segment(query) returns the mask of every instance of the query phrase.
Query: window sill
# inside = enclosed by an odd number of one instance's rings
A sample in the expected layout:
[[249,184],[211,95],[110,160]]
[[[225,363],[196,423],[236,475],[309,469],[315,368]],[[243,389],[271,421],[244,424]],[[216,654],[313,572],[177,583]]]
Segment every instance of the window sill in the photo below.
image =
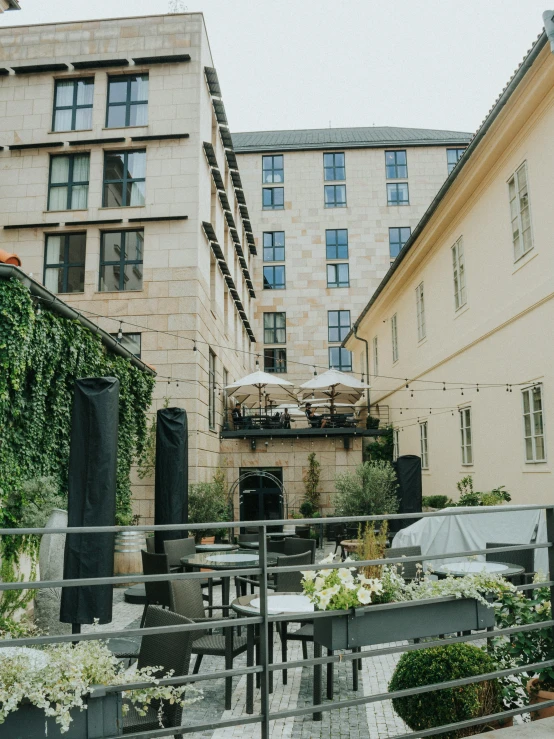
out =
[[144,208],[147,206],[145,205],[133,205],[125,206],[122,205],[118,206],[103,206],[98,208],[99,211],[112,210],[119,210],[123,208],[125,209],[132,208]]
[[387,202],[387,206],[390,207],[406,207],[410,205],[410,203],[409,202],[405,203],[393,203]]
[[516,273],[539,255],[539,253],[533,248],[528,252],[518,259],[514,264],[514,268],[512,274]]
[[265,211],[280,211],[285,209],[284,206],[282,207],[262,207],[262,210]]
[[458,309],[455,312],[454,319],[456,319],[460,316],[464,314],[469,308],[469,305],[466,301],[466,304],[462,306]]
[[104,127],[100,130],[105,131],[118,131],[118,130],[122,131],[130,129],[139,129],[137,128],[143,129],[148,128],[148,124],[144,124],[142,125],[131,126],[113,127]]
[[345,205],[326,205],[325,204],[324,209],[339,209],[346,208],[349,206]]
[[95,295],[116,294],[126,294],[131,293],[135,294],[143,292],[144,288],[133,290],[132,289],[126,290],[98,290],[94,293]]
[[71,129],[55,131],[48,131],[46,135],[55,134],[79,133],[81,133],[93,131],[93,127],[88,129]]
[[86,213],[88,212],[88,208],[84,208],[86,209],[74,209],[52,210],[47,210],[43,211],[43,214],[54,213],[77,213],[81,212]]
[[541,466],[548,464],[545,462],[536,462],[534,463],[530,462],[522,469],[522,473],[551,473],[551,470],[545,466]]

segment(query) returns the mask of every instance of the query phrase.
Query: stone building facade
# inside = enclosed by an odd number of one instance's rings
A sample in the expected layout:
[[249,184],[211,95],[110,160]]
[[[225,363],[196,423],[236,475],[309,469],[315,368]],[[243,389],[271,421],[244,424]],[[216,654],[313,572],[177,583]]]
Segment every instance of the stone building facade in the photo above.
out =
[[0,0],[0,13],[11,10],[19,10],[20,8],[18,0]]

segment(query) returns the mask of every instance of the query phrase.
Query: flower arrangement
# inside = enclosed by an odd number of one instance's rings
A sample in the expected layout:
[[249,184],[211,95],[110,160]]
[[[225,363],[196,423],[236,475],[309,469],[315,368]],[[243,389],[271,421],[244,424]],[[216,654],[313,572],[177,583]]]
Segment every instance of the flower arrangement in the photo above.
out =
[[[202,691],[189,686],[159,685],[159,680],[172,674],[161,676],[159,667],[149,667],[138,669],[130,673],[123,670],[119,661],[101,640],[80,641],[75,645],[64,643],[46,647],[42,650],[35,649],[23,650],[14,653],[8,648],[0,650],[0,723],[4,722],[8,714],[17,710],[22,702],[28,702],[44,710],[46,716],[54,717],[62,733],[67,732],[72,720],[71,713],[72,709],[86,710],[86,697],[95,685],[124,685],[131,682],[151,682],[154,686],[132,691],[123,691],[123,697],[128,698],[140,715],[145,715],[153,701],[159,702],[158,714],[161,727],[164,700],[171,704],[178,702],[183,706],[202,699]],[[123,704],[123,712],[128,712],[130,706]]]

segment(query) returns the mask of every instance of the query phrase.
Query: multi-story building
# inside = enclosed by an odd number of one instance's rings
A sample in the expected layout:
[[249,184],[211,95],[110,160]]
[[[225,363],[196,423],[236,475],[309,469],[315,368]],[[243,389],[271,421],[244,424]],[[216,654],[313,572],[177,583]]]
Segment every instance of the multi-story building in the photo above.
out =
[[[255,241],[260,258],[255,267],[257,351],[267,372],[285,373],[292,382],[307,381],[316,369],[332,367],[345,371],[352,370],[351,351],[340,347],[342,340],[408,238],[471,139],[470,134],[451,131],[376,127],[362,128],[233,133],[233,141],[241,169],[242,184],[247,197]],[[365,347],[356,349],[365,356]]]
[[[378,368],[373,358],[371,403],[389,405],[397,454],[418,454],[422,460],[424,493],[457,496],[456,481],[471,474],[475,490],[487,491],[504,484],[516,503],[551,503],[554,443],[551,425],[554,417],[554,357],[551,334],[554,323],[554,263],[551,195],[553,183],[554,155],[551,132],[554,125],[554,59],[545,34],[541,35],[519,67],[392,267],[353,326],[359,335],[378,348]],[[352,330],[343,345],[356,352],[358,343]]]
[[18,0],[0,0],[0,13],[11,10],[19,10],[20,6]]

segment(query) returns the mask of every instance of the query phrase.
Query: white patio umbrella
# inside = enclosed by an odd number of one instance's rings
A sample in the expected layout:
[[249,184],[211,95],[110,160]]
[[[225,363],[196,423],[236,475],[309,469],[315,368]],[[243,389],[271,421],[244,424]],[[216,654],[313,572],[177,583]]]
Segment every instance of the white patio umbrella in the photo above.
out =
[[326,397],[330,402],[331,415],[333,414],[336,403],[340,402],[349,404],[354,403],[360,398],[364,391],[370,387],[353,376],[334,369],[331,369],[300,385],[302,396],[305,400],[313,394],[316,398]]
[[274,400],[291,400],[297,403],[297,398],[295,393],[293,384],[285,380],[263,371],[258,370],[225,387],[241,402],[245,402],[250,398],[257,396],[261,413],[262,401],[262,396],[265,392],[266,400],[266,404],[269,397]]

